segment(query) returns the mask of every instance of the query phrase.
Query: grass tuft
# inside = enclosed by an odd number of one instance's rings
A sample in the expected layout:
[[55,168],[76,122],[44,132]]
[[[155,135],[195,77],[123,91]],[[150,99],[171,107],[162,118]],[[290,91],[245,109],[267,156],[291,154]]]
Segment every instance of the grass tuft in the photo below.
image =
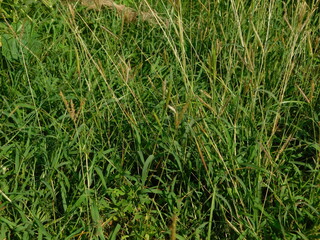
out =
[[320,239],[320,233],[320,116],[320,96],[319,1],[238,1],[157,1],[153,0],[104,2],[105,8],[89,9],[79,1],[32,0],[28,1],[1,0],[0,8],[0,239],[280,239]]

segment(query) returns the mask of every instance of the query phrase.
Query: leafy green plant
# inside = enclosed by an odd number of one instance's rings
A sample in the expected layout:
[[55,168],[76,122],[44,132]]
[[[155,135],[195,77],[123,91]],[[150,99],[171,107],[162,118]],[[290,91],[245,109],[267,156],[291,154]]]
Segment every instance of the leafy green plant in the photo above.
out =
[[1,50],[2,54],[8,61],[12,61],[17,60],[22,62],[24,58],[28,58],[32,55],[36,57],[42,52],[42,47],[41,43],[37,38],[37,34],[33,28],[31,23],[29,22],[22,23],[22,22],[12,24],[7,27],[2,25],[2,31],[7,33],[2,34],[1,40],[2,46]]

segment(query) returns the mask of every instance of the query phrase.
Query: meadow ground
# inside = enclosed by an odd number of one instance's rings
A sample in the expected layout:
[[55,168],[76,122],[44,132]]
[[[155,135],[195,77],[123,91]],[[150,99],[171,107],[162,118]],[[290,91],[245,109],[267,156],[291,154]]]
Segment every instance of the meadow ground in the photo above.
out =
[[129,12],[108,8],[89,10],[78,1],[32,0],[0,0],[0,239],[215,239],[320,239],[320,114],[320,0],[295,0],[289,1],[265,0],[250,1],[234,0],[223,1],[195,0],[184,1],[146,0],[117,0],[117,4],[124,4],[135,14],[133,18],[123,16]]

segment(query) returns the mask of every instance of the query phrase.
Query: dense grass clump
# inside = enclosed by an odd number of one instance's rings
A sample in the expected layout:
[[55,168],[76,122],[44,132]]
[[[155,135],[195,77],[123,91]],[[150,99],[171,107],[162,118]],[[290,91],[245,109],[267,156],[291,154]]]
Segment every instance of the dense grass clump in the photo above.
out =
[[[0,239],[261,239],[320,239],[320,171],[320,25],[319,0],[273,1],[242,1],[238,0],[220,1],[199,0],[181,1],[116,1],[137,14],[135,21],[128,21],[121,12],[106,7],[100,10],[88,9],[78,1],[33,0],[27,1],[1,0],[0,5],[0,227]],[[150,21],[138,16],[142,12],[149,15]]]

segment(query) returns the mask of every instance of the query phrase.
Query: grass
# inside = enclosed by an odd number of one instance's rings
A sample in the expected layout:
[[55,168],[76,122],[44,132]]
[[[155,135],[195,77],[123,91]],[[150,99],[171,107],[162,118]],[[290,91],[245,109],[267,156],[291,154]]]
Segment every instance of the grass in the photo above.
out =
[[0,75],[0,239],[246,239],[320,239],[320,162],[320,85],[320,26],[319,1],[238,1],[159,1],[145,0],[116,2],[143,11],[156,10],[159,14],[158,23],[138,22],[127,23],[116,11],[106,9],[99,11],[89,10],[79,4],[48,0],[39,1],[1,0],[0,5],[1,22]]

